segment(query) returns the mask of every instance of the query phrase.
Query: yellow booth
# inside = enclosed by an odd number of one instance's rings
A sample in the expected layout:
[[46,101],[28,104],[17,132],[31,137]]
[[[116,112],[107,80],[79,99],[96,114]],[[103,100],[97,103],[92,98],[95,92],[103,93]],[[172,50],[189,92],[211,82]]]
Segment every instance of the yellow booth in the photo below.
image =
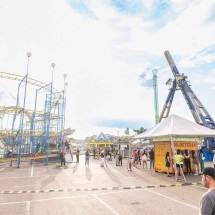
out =
[[[155,170],[161,170],[166,169],[165,164],[165,156],[167,151],[169,151],[171,156],[173,155],[177,149],[181,149],[181,150],[185,149],[192,150],[197,150],[197,139],[204,137],[215,137],[215,130],[211,129],[190,121],[174,114],[172,114],[167,118],[162,121],[155,126],[140,134],[135,137],[137,139],[152,139],[154,143],[155,159]],[[176,170],[175,156],[172,156],[171,172],[173,172],[173,165]],[[176,172],[175,176],[177,181],[178,176]],[[162,142],[160,138],[164,138]],[[181,139],[182,137],[181,141],[177,141]]]
[[[170,139],[168,142],[168,138],[157,138],[157,139],[153,141],[154,145],[154,149],[155,161],[154,165],[155,171],[167,171],[167,169],[165,165],[165,160],[166,152],[169,152],[171,158],[173,158],[173,155],[171,147],[171,143]],[[180,149],[182,153],[182,155],[185,150],[186,148],[190,153],[193,149],[197,155],[198,146],[197,148],[197,140],[199,139],[191,138],[178,138],[174,140],[174,148],[176,152],[179,148]],[[171,163],[169,172],[172,173],[174,173],[173,164],[174,166],[173,159],[171,159]],[[192,163],[192,158],[191,161],[191,168],[194,173],[195,171],[195,170]],[[186,172],[186,168],[184,164],[184,166],[183,171]]]

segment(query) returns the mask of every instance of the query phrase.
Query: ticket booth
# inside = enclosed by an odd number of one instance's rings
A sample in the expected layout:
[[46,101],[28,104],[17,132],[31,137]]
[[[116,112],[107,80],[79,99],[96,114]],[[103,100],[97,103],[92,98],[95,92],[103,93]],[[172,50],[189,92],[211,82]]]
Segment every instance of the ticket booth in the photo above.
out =
[[[154,165],[155,171],[162,171],[166,172],[167,170],[166,166],[165,165],[165,160],[166,152],[169,152],[171,159],[170,173],[173,173],[174,171],[173,166],[174,168],[173,161],[173,155],[171,147],[171,141],[168,141],[168,139],[159,139],[161,140],[157,140],[153,141],[154,145],[155,164]],[[190,154],[193,149],[197,155],[198,151],[197,142],[195,138],[179,138],[174,140],[174,147],[176,152],[179,148],[182,152],[182,155],[184,152],[186,148]],[[195,171],[194,167],[192,163],[192,158],[191,161],[191,168],[194,173]],[[186,167],[184,164],[183,169],[183,171],[186,172]]]

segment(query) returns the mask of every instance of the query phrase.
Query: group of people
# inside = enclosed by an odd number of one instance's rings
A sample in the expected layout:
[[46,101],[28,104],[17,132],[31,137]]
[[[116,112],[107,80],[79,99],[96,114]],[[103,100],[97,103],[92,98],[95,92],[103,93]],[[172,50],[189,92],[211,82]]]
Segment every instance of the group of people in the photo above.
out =
[[147,154],[146,150],[142,149],[136,150],[136,148],[133,152],[132,157],[132,162],[133,166],[137,168],[139,164],[140,166],[143,165],[143,168],[148,168],[147,163],[148,159],[150,162],[150,169],[154,169],[154,149],[152,148]]
[[[68,150],[62,149],[60,153],[61,166],[63,166],[64,165],[65,167],[65,161],[66,163],[65,159],[66,153],[71,153],[71,152],[66,151]],[[76,163],[79,163],[79,159],[80,151],[77,147],[76,153],[75,151],[76,159]],[[72,154],[71,155],[73,161],[73,157]]]
[[[176,168],[178,175],[182,175],[183,177],[183,168],[185,164],[187,174],[192,174],[192,169],[191,167],[192,165],[195,170],[194,176],[199,174],[199,172],[202,172],[204,168],[204,161],[205,159],[204,154],[202,149],[200,149],[200,156],[198,156],[197,152],[194,150],[189,151],[186,149],[183,151],[179,149],[178,149],[174,157],[175,157]],[[169,172],[171,166],[171,162],[173,165],[173,157],[170,157],[170,153],[168,152],[166,152],[165,161],[165,165],[167,169],[167,176],[170,177],[171,177],[170,173]]]

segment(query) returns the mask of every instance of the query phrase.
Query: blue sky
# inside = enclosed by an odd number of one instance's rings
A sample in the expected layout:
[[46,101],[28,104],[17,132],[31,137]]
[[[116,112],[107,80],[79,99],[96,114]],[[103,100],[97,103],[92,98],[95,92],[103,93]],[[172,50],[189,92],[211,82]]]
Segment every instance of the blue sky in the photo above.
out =
[[[38,0],[28,0],[12,1],[0,0],[0,71],[24,75],[26,71],[26,51],[33,52],[30,60],[29,77],[49,83],[51,78],[51,70],[50,65],[53,61],[56,65],[54,73],[54,87],[62,91],[63,85],[63,74],[67,73],[68,79],[66,117],[66,126],[77,130],[73,137],[81,138],[102,132],[117,135],[124,135],[125,128],[136,129],[141,127],[148,128],[154,125],[154,103],[152,83],[152,69],[159,69],[158,74],[159,108],[161,110],[168,94],[168,88],[164,83],[173,76],[164,55],[164,51],[169,50],[180,72],[188,76],[192,88],[214,119],[215,115],[213,101],[215,97],[215,37],[215,2],[208,0],[123,0],[64,0],[60,1]],[[7,105],[15,105],[15,99],[17,92],[17,82],[0,79],[0,94],[3,98],[0,102]],[[181,93],[177,91],[173,104],[171,112],[191,120],[192,116]],[[34,101],[34,97],[30,96],[34,89],[30,87],[27,105],[30,109]]]

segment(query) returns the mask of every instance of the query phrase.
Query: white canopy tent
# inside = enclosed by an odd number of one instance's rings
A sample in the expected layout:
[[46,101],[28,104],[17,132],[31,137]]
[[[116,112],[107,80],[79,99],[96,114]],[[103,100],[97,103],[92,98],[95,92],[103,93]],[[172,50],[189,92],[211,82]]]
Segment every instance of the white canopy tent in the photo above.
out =
[[190,121],[181,117],[177,115],[173,114],[174,115],[171,115],[167,118],[150,129],[147,130],[147,131],[140,134],[135,137],[137,139],[154,139],[158,137],[214,137],[215,135],[215,130],[205,127]]
[[[171,147],[173,155],[174,153],[175,149],[174,150],[174,145],[173,138],[186,137],[190,138],[197,137],[195,138],[208,137],[215,137],[215,130],[205,127],[190,121],[181,117],[177,115],[173,114],[147,131],[140,134],[135,137],[137,139],[155,139],[161,137],[169,137],[171,142]],[[175,159],[174,155],[173,157],[174,161],[174,168],[176,169]],[[177,172],[175,175],[177,181]]]
[[149,145],[150,144],[150,140],[146,139],[148,140],[142,140],[144,139],[140,140],[138,139],[134,141],[130,144],[134,146],[141,145]]

